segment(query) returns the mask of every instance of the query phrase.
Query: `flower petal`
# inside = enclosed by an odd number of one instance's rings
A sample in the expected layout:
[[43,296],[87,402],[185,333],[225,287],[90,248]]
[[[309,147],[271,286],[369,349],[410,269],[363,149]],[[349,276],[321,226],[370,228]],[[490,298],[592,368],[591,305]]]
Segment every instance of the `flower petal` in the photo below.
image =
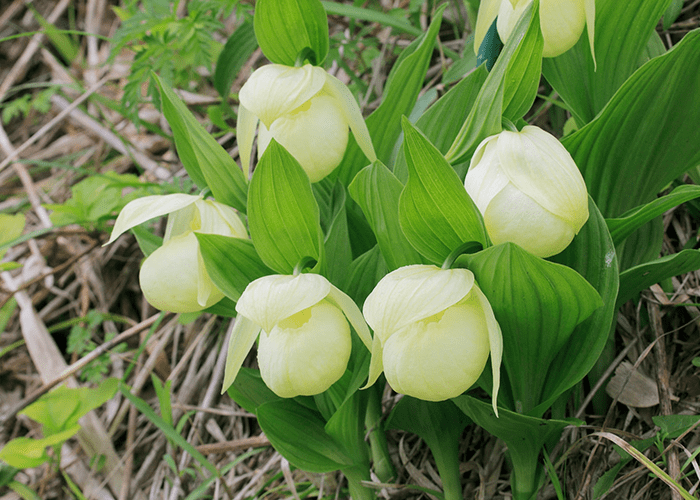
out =
[[597,68],[597,64],[595,54],[594,40],[595,24],[595,0],[584,0],[584,6],[586,19],[587,31],[591,53],[593,59],[594,65],[594,72]]
[[476,283],[473,288],[473,292],[480,303],[484,314],[488,329],[490,351],[491,359],[493,384],[492,391],[492,405],[496,416],[498,417],[497,399],[500,386],[500,368],[502,361],[503,342],[501,330],[488,300]]
[[240,103],[238,114],[237,126],[236,130],[239,153],[243,170],[247,174],[250,170],[250,161],[252,150],[253,140],[254,142],[256,128],[258,124],[258,117],[244,106]]
[[321,68],[308,64],[300,68],[296,68],[277,64],[270,64],[262,67],[255,71],[241,89],[239,95],[240,103],[262,121],[268,129],[277,118],[294,110],[306,102],[320,91],[326,80],[327,73]]
[[207,272],[201,252],[199,250],[199,244],[197,246],[198,283],[197,281],[198,290],[197,299],[199,304],[204,308],[206,308],[214,304],[222,299],[224,295],[214,284]]
[[508,178],[500,167],[496,148],[498,136],[491,136],[483,141],[478,147],[470,163],[469,169],[465,178],[465,189],[483,215],[492,199],[510,183]]
[[586,16],[582,0],[571,0],[564,2],[560,0],[540,0],[540,17],[541,29],[544,40],[543,57],[555,57],[567,51],[576,44],[582,33],[586,20]]
[[329,295],[325,299],[341,309],[368,350],[372,351],[372,338],[369,329],[361,312],[355,302],[347,295],[331,284]]
[[476,25],[474,32],[474,50],[477,55],[481,44],[487,32],[494,20],[497,16],[500,8],[501,0],[482,0],[479,6]]
[[[296,315],[275,326],[270,333],[261,335],[258,347],[258,362],[263,381],[278,396],[288,398],[300,395],[315,395],[325,391],[345,373],[352,348],[352,342],[348,322],[339,308],[327,301],[322,301],[317,304],[296,314],[305,316],[298,321],[302,325],[296,326]],[[295,325],[284,325],[293,322]]]
[[364,304],[363,311],[366,321],[384,343],[391,334],[409,324],[431,316],[458,302],[468,294],[474,283],[474,276],[471,271],[464,269],[443,270],[433,265],[411,265],[397,269],[386,275],[377,285],[367,298]]
[[526,126],[519,132],[504,131],[499,135],[497,148],[501,167],[513,185],[550,212],[565,220],[578,231],[588,218],[588,203],[586,186],[581,174],[570,154],[555,137],[535,126]]
[[265,332],[269,333],[275,325],[284,319],[319,302],[329,294],[331,287],[330,282],[322,276],[315,274],[300,274],[296,276],[286,275],[271,275],[260,278],[250,283],[240,298],[236,306],[237,312],[261,326]]
[[368,380],[366,384],[362,389],[365,389],[373,385],[383,371],[383,353],[382,342],[379,336],[375,334],[372,342],[370,363]]
[[195,204],[199,213],[199,226],[195,231],[199,233],[208,234],[215,234],[232,237],[243,238],[248,238],[248,234],[245,226],[240,218],[234,209],[226,205],[210,200],[198,200]]
[[224,378],[221,395],[233,384],[242,364],[260,332],[260,326],[251,321],[245,317],[239,315],[236,319],[233,329],[230,336],[228,347]]
[[127,230],[153,218],[165,215],[175,211],[186,207],[202,197],[179,193],[165,195],[156,195],[139,198],[128,203],[121,211],[115,223],[110,239],[105,245],[112,243],[117,238]]
[[359,107],[348,87],[331,75],[326,74],[326,84],[323,89],[337,100],[342,111],[352,131],[357,143],[369,161],[373,163],[377,159],[369,132]]

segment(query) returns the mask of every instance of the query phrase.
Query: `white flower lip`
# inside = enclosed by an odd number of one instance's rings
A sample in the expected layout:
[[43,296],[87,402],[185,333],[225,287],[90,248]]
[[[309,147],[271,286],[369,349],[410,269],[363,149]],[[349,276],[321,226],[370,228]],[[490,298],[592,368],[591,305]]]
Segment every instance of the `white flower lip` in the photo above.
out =
[[459,395],[476,381],[491,353],[493,378],[492,405],[497,416],[496,400],[500,383],[500,368],[502,352],[501,332],[488,301],[475,283],[473,273],[465,269],[444,270],[432,265],[413,265],[400,268],[385,276],[366,299],[363,310],[367,322],[374,330],[368,387],[376,381],[380,373],[384,371],[391,386],[399,392],[427,400],[438,401]]
[[[240,158],[245,169],[249,166],[253,143],[258,120],[262,122],[258,136],[258,155],[261,156],[272,137],[294,156],[314,183],[329,174],[341,162],[346,145],[349,127],[362,151],[371,162],[377,159],[367,128],[356,101],[347,87],[320,67],[316,67],[309,64],[297,68],[276,64],[270,64],[255,71],[239,92],[240,103],[237,129]],[[315,142],[303,136],[315,138]]]
[[[229,343],[222,393],[233,383],[247,354],[262,329],[266,338],[261,343],[262,353],[259,357],[263,379],[270,388],[282,397],[323,392],[344,373],[350,350],[349,323],[369,350],[371,343],[371,336],[368,327],[353,300],[334,286],[323,276],[309,273],[296,275],[271,275],[260,278],[250,283],[235,306],[238,314]],[[287,334],[295,328],[281,325],[298,313],[334,319],[329,331],[324,331],[317,319],[301,326],[292,336],[301,335],[320,345],[328,341],[328,335],[342,345],[334,356],[329,355],[335,350],[328,346],[325,358],[316,347],[306,344],[298,338],[288,338]],[[289,346],[290,350],[300,355],[305,352],[315,359],[321,359],[320,366],[292,369],[300,366],[301,360],[283,358],[276,342]],[[320,380],[301,380],[320,372],[324,374]],[[347,333],[338,333],[347,327]]]

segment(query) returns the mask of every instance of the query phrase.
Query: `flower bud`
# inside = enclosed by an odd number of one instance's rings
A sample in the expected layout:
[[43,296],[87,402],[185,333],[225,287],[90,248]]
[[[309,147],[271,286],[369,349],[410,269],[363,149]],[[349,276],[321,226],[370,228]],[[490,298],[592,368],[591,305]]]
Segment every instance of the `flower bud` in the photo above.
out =
[[242,238],[248,237],[244,224],[232,208],[217,202],[186,194],[172,194],[161,196],[149,196],[132,201],[124,207],[115,224],[109,243],[113,242],[123,232],[152,218],[169,214],[163,244],[144,260],[139,275],[140,284],[145,297],[150,304],[158,309],[181,313],[196,312],[212,306],[225,296],[213,283],[206,270],[195,233],[219,235]]
[[465,180],[465,188],[483,216],[487,231],[494,244],[513,242],[534,255],[545,258],[559,253],[568,246],[589,217],[587,191],[581,174],[569,153],[554,136],[534,126],[526,126],[519,132],[504,131],[481,142],[472,158]]
[[366,299],[363,309],[365,318],[374,331],[374,338],[368,386],[374,383],[383,370],[389,384],[395,391],[428,401],[440,401],[460,395],[474,384],[482,373],[490,353],[492,359],[493,381],[493,405],[496,412],[496,401],[500,379],[500,367],[502,351],[501,331],[488,301],[476,284],[472,272],[465,269],[444,270],[432,265],[413,265],[400,268],[386,275]]
[[369,134],[359,108],[348,88],[321,68],[308,64],[299,68],[271,64],[260,68],[254,72],[239,93],[240,101],[238,131],[239,150],[244,169],[249,164],[255,130],[259,119],[261,124],[258,131],[258,156],[262,155],[272,138],[284,147],[300,164],[313,183],[321,180],[336,168],[342,160],[348,141],[348,126],[352,131],[358,144],[371,162],[376,158]]
[[[539,10],[540,26],[544,41],[543,57],[555,57],[565,52],[575,45],[587,24],[591,50],[593,55],[595,7],[595,0],[549,0],[540,2]],[[480,44],[493,21],[497,16],[497,27],[500,38],[505,44],[525,9],[531,4],[533,0],[482,0],[479,10],[475,32],[475,50],[478,51]]]
[[349,297],[335,287],[324,277],[314,274],[300,274],[296,276],[282,275],[271,275],[260,278],[250,283],[236,305],[238,316],[230,339],[224,381],[224,391],[233,383],[243,361],[259,333],[258,362],[262,379],[271,390],[281,397],[294,397],[300,395],[314,395],[325,391],[344,374],[351,352],[351,324],[369,350],[371,343],[370,333],[359,309]]

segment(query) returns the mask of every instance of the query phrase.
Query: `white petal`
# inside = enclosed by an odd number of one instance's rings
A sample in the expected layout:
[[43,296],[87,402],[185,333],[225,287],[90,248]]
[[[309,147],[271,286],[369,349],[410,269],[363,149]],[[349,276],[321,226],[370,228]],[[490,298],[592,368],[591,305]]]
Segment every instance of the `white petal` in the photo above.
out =
[[333,285],[331,285],[329,294],[326,299],[341,309],[349,321],[368,350],[372,351],[372,338],[369,329],[361,312],[358,307],[352,299]]
[[499,136],[497,149],[501,167],[513,184],[547,210],[568,222],[577,232],[588,218],[588,205],[586,185],[578,168],[568,152],[555,137],[537,127],[527,126],[520,132],[503,131]]
[[239,107],[236,132],[239,151],[243,172],[247,174],[250,170],[250,161],[253,143],[255,136],[255,132],[259,121],[257,116],[241,104]]
[[571,0],[564,2],[560,0],[540,0],[540,17],[541,29],[544,40],[543,57],[555,57],[565,52],[575,45],[582,33],[587,18],[582,0]]
[[222,394],[233,384],[242,364],[253,345],[260,331],[260,326],[242,316],[237,316],[230,338],[228,347],[223,386],[221,392]]
[[364,303],[363,312],[367,322],[384,343],[396,331],[409,324],[431,316],[458,302],[468,294],[474,283],[473,273],[465,269],[457,269],[443,270],[433,265],[413,265],[400,268],[386,275],[369,295]]
[[372,343],[370,365],[369,370],[368,383],[362,388],[364,389],[373,385],[383,371],[383,353],[382,342],[379,335],[375,334]]
[[584,6],[586,18],[587,31],[591,53],[593,58],[594,66],[594,72],[597,68],[597,64],[595,54],[594,40],[595,26],[595,0],[584,0]]
[[487,324],[491,359],[493,384],[492,391],[492,405],[496,416],[498,417],[497,399],[500,386],[500,368],[502,361],[503,341],[502,336],[502,332],[488,300],[479,287],[475,284],[473,288],[473,293],[480,303]]
[[[288,398],[300,395],[314,395],[325,391],[344,374],[351,352],[352,344],[348,322],[340,309],[325,300],[296,314],[277,325],[267,334],[261,335],[258,350],[258,362],[263,380],[269,388],[279,396]],[[297,315],[302,317],[297,321]]]
[[529,0],[527,1],[521,1],[514,5],[510,2],[506,1],[501,2],[497,20],[497,29],[500,37],[504,44],[506,43],[517,23],[525,10],[533,0]]
[[489,340],[487,323],[481,306],[478,301],[468,300],[448,308],[434,320],[412,323],[394,334],[385,342],[383,356],[384,372],[388,382],[395,391],[428,401],[441,401],[460,395],[474,384],[482,373],[489,355]]
[[193,312],[201,310],[214,304],[223,298],[223,294],[211,284],[212,290],[201,305],[198,300],[200,280],[207,280],[212,283],[208,275],[202,277],[198,260],[199,248],[197,240],[193,232],[186,235],[174,237],[153,252],[144,262],[141,268],[139,277],[141,287],[145,297],[149,303],[158,309],[181,313]]
[[501,0],[482,0],[479,6],[476,25],[474,32],[474,50],[477,55],[482,42],[488,30],[498,14],[501,2]]
[[346,120],[350,127],[359,146],[369,161],[373,162],[377,159],[369,132],[358,105],[349,89],[341,82],[337,78],[327,74],[326,84],[323,90],[330,94],[338,102]]
[[208,234],[215,234],[232,237],[243,238],[247,238],[248,236],[245,226],[234,209],[226,205],[210,200],[198,200],[195,205],[199,213],[199,223],[195,231],[199,233]]
[[574,228],[567,222],[548,211],[524,193],[516,188],[512,184],[508,184],[491,202],[484,213],[484,222],[490,238],[494,245],[506,242],[513,242],[534,255],[545,258],[560,253],[571,243],[575,234]]
[[[200,305],[204,308],[208,307],[222,299],[224,295],[214,284],[207,272],[202,255],[198,248],[197,254],[198,276],[198,289],[197,300]],[[216,302],[211,302],[215,300]]]
[[469,169],[465,178],[465,189],[483,215],[492,199],[510,182],[500,166],[498,155],[496,150],[497,142],[497,136],[492,136],[481,143],[471,161]]
[[303,104],[320,91],[326,80],[327,73],[321,68],[308,64],[300,68],[291,67],[275,64],[271,64],[260,68],[254,72],[241,89],[239,95],[240,103],[262,121],[268,129],[276,119],[294,110]]
[[146,196],[132,201],[125,206],[120,213],[115,223],[110,239],[106,244],[112,243],[113,241],[127,230],[153,218],[165,215],[185,207],[193,203],[201,197],[177,193],[175,194]]
[[263,125],[259,128],[258,143],[258,157],[261,157],[272,137],[280,144],[296,159],[307,174],[311,182],[318,182],[329,174],[340,164],[346,149],[349,135],[348,124],[338,105],[338,101],[329,95],[319,94],[308,101],[300,108],[277,119],[269,130]]
[[284,275],[271,275],[260,278],[250,283],[240,298],[236,306],[237,312],[261,326],[265,332],[269,333],[275,325],[284,319],[319,302],[329,294],[331,285],[326,278],[316,274],[300,274],[296,276]]
[[198,219],[196,205],[199,200],[195,200],[195,203],[189,205],[183,208],[170,213],[167,220],[167,223],[163,239],[164,243],[168,241],[173,237],[179,236],[193,231],[197,223],[196,219]]

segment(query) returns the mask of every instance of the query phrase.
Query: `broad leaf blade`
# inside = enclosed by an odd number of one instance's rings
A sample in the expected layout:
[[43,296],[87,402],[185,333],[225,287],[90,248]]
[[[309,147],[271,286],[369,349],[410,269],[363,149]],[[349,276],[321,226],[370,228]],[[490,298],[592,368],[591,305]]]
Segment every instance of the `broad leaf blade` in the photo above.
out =
[[233,83],[239,72],[257,46],[257,42],[254,33],[253,23],[245,20],[234,32],[228,39],[217,60],[214,76],[214,86],[220,95],[225,99],[229,96],[230,90]]

